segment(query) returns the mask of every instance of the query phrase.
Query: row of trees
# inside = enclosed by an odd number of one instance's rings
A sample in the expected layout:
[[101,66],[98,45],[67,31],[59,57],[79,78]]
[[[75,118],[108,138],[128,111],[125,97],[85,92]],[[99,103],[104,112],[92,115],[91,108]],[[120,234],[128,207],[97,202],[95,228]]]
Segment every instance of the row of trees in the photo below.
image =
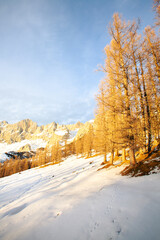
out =
[[59,143],[56,143],[55,145],[50,148],[47,148],[39,150],[36,154],[36,155],[31,158],[27,158],[23,159],[18,158],[6,160],[4,163],[0,163],[0,177],[8,176],[13,174],[19,172],[32,168],[44,165],[48,163],[51,163],[56,164],[62,161],[63,152]]
[[[105,73],[105,79],[101,82],[97,99],[98,106],[97,111],[97,129],[99,133],[98,135],[102,142],[104,155],[105,157],[107,152],[111,152],[111,160],[116,149],[124,149],[129,148],[131,165],[136,163],[135,154],[135,148],[142,148],[150,152],[151,150],[151,144],[154,139],[159,137],[160,110],[159,101],[160,97],[159,93],[160,85],[160,38],[156,31],[156,27],[149,26],[145,28],[143,36],[138,33],[139,24],[135,21],[131,22],[126,22],[117,14],[113,14],[113,21],[108,28],[112,39],[109,45],[106,46],[105,51],[106,56],[105,65],[103,69]],[[155,6],[157,17],[156,26],[159,26],[159,8],[160,10],[159,1],[156,1]]]
[[3,163],[0,163],[0,177],[8,176],[18,172],[20,172],[28,169],[31,168],[31,162],[26,159],[21,160],[19,159],[9,159],[11,160],[7,160]]
[[56,164],[59,163],[69,156],[74,154],[79,155],[81,155],[85,157],[90,157],[92,154],[92,152],[95,147],[95,132],[92,125],[91,123],[87,132],[81,137],[69,143],[66,140],[60,144],[61,143],[57,142],[52,146],[49,146],[44,149],[37,151],[36,155],[31,158],[21,159],[16,157],[15,159],[6,160],[4,163],[0,163],[0,177],[8,176],[12,174],[26,170],[32,168],[45,165],[48,163],[52,164]]

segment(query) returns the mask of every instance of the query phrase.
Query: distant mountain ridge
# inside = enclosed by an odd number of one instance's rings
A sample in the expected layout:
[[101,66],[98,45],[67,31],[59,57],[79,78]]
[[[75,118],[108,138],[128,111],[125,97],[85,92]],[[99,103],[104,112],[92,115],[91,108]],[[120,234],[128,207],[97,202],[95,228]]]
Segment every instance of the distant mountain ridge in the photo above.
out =
[[89,131],[91,124],[94,128],[94,120],[89,121],[85,123],[78,122],[74,124],[64,125],[66,124],[60,125],[55,122],[45,125],[40,126],[35,122],[29,119],[25,119],[13,124],[10,124],[6,121],[1,121],[0,124],[0,162],[2,162],[9,158],[14,153],[14,157],[18,156],[22,157],[27,157],[26,153],[32,154],[32,152],[36,152],[46,147],[50,147],[56,145],[58,141],[62,147],[65,143],[69,143],[68,144],[81,138]]
[[75,123],[77,124],[63,125],[59,125],[58,123],[54,122],[50,123],[50,124],[38,126],[37,123],[29,119],[25,119],[13,124],[9,124],[9,123],[5,121],[1,121],[0,124],[0,143],[4,142],[10,144],[17,142],[21,142],[23,140],[32,140],[41,139],[49,143],[50,144],[54,143],[56,141],[64,139],[62,138],[68,139],[70,134],[70,132],[77,130],[78,131],[84,124],[80,122]]

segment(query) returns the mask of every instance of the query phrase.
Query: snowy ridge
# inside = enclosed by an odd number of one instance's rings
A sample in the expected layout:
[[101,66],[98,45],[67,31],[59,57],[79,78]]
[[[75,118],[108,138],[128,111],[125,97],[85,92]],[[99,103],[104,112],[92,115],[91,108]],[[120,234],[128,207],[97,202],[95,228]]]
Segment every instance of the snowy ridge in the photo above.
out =
[[159,226],[160,214],[159,200],[160,198],[160,187],[159,183],[160,175],[158,174],[137,178],[122,177],[118,174],[124,167],[106,169],[97,171],[103,159],[100,156],[88,159],[80,158],[73,156],[61,163],[43,168],[35,168],[0,179],[0,240],[10,239],[17,240],[47,240],[51,239],[60,240],[71,240],[75,239],[82,240],[114,240],[118,239],[125,240],[145,240],[159,240],[160,230]]

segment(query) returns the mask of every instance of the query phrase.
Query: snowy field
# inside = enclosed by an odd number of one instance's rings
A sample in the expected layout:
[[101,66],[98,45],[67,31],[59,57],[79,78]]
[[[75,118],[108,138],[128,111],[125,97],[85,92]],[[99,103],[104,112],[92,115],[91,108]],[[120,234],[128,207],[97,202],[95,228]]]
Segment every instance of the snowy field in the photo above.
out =
[[[137,178],[121,177],[118,172],[124,168],[113,168],[115,169],[97,171],[102,161],[102,157],[97,157],[89,159],[71,157],[61,163],[43,168],[31,169],[24,172],[0,179],[0,239],[3,240],[90,240],[114,240],[118,239],[125,240],[160,240],[160,174],[156,174]],[[91,160],[94,163],[90,164]]]

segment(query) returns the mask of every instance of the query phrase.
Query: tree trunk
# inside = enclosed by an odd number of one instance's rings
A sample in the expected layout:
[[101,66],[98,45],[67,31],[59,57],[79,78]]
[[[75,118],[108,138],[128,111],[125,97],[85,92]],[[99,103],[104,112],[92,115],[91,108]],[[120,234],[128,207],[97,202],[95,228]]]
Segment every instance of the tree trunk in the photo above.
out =
[[126,155],[125,148],[123,148],[122,151],[122,162],[125,162],[126,160]]
[[107,163],[107,156],[105,152],[104,155],[104,163]]
[[129,151],[130,159],[130,165],[135,165],[137,163],[135,157],[134,148],[131,147]]
[[[141,57],[139,56],[141,70],[142,80],[144,95],[145,103],[146,107],[147,119],[147,138],[146,138],[148,142],[147,147],[148,152],[152,151],[151,150],[151,125],[150,110],[149,105],[148,98],[147,94],[145,81],[143,68],[142,61]],[[146,141],[145,144],[146,146]]]
[[114,148],[111,152],[110,160],[110,164],[113,165],[114,155]]
[[115,152],[115,157],[118,157],[118,149],[116,149]]
[[140,99],[141,112],[142,116],[142,121],[143,135],[142,133],[143,139],[146,135],[145,129],[145,112],[143,100],[143,96],[140,82],[139,74],[137,65],[136,60],[135,54],[134,53],[134,49],[132,49],[132,54],[134,65],[136,76],[137,85],[138,91],[138,95]]

